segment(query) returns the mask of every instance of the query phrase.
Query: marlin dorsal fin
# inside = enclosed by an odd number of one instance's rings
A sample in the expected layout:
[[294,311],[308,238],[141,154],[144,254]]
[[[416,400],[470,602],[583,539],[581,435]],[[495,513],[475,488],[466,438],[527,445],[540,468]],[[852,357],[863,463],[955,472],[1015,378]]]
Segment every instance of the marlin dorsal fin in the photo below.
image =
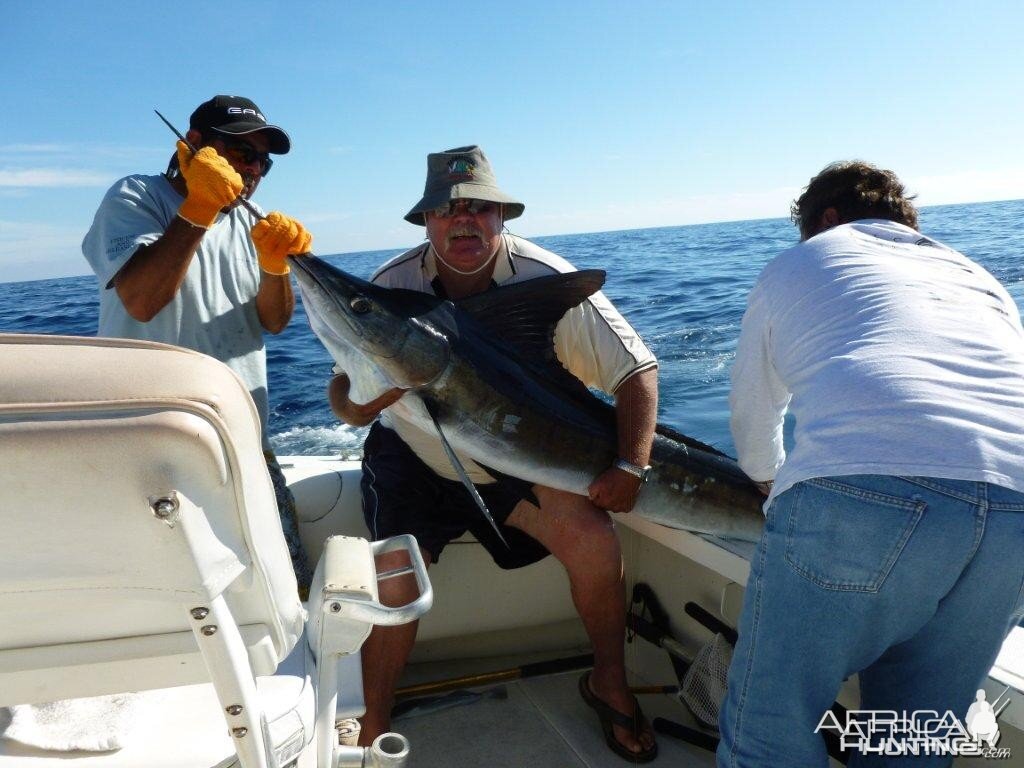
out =
[[568,310],[578,305],[602,287],[606,273],[601,270],[585,270],[549,275],[495,288],[460,300],[456,303],[459,309],[472,316],[477,323],[522,354],[527,359],[554,361],[554,328]]

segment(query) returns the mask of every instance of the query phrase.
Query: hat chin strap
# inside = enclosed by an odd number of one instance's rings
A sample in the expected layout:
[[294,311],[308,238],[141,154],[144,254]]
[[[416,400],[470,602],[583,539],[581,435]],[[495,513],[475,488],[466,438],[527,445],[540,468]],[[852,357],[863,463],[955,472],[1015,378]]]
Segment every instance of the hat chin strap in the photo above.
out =
[[469,276],[477,274],[484,269],[496,258],[498,248],[480,265],[476,268],[468,271],[460,269],[447,262],[431,243],[431,250],[433,251],[435,258],[451,271],[464,276]]

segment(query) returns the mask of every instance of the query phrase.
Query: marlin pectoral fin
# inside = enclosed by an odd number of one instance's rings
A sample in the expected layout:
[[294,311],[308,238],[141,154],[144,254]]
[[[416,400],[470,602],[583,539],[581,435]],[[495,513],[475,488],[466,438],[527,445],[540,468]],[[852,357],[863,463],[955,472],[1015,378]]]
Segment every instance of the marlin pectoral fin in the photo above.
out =
[[438,433],[442,445],[452,465],[462,482],[482,513],[506,548],[510,548],[482,498],[472,482],[458,457],[446,438],[439,422],[432,408],[425,403],[428,412]]
[[504,483],[518,486],[522,499],[534,505],[539,509],[541,505],[533,490],[533,484],[528,482],[501,472],[489,466],[482,464],[478,460],[476,463],[496,480]]

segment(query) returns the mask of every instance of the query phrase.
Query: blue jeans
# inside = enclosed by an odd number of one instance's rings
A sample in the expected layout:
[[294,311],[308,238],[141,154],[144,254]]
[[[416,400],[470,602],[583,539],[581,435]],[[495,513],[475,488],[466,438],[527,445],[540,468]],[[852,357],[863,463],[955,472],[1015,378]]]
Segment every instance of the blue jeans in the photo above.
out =
[[[719,768],[820,768],[828,764],[824,741],[814,730],[848,676],[860,672],[861,709],[907,711],[923,710],[952,711],[963,720],[1007,633],[1024,611],[1024,494],[986,483],[914,477],[851,476],[815,479],[797,484],[775,499],[767,513],[765,530],[752,562],[720,726],[722,737],[717,756]],[[949,765],[952,757],[882,758],[855,753],[849,766],[900,765]]]

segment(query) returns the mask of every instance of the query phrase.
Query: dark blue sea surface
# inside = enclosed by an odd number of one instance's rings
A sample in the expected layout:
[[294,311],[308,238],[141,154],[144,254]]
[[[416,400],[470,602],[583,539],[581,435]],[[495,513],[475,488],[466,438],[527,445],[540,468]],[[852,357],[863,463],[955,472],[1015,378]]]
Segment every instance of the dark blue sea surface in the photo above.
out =
[[[787,219],[775,219],[536,238],[537,243],[563,256],[580,268],[601,268],[609,272],[604,291],[641,334],[660,360],[659,420],[730,453],[734,452],[728,426],[729,373],[747,295],[761,269],[776,253],[796,243],[796,230]],[[290,325],[280,336],[267,336],[271,415],[270,438],[278,454],[359,454],[364,432],[339,424],[328,408],[325,394],[333,361],[310,330],[300,304]],[[991,271],[1008,289],[1020,307],[1024,300],[1024,200],[924,208],[921,212],[921,231],[972,257]],[[0,284],[0,332],[95,335],[98,304],[96,279],[85,277]],[[374,268],[399,250],[329,256],[328,261],[366,278]]]

